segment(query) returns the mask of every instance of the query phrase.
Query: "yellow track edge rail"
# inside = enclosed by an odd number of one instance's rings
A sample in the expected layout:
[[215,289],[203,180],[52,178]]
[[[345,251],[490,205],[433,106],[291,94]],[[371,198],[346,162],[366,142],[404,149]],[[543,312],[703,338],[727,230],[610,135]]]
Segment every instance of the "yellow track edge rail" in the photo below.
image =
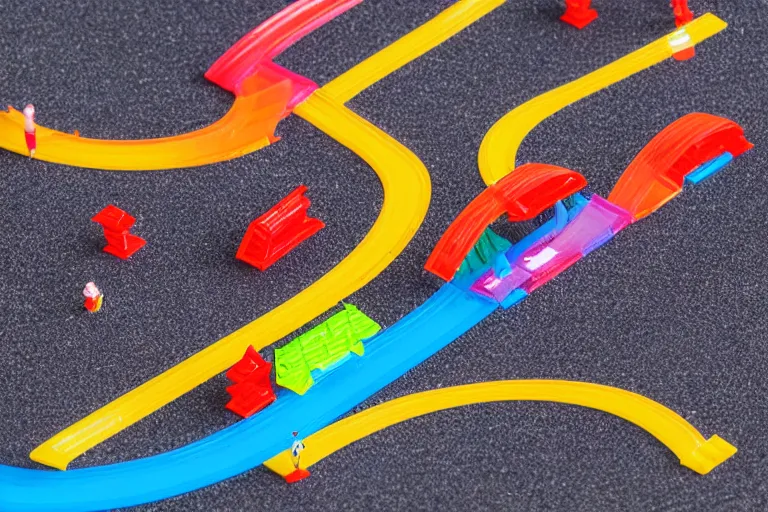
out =
[[[302,467],[308,467],[356,441],[391,426],[416,417],[443,410],[474,404],[505,401],[545,401],[569,404],[595,409],[617,416],[642,428],[668,447],[679,459],[681,464],[700,474],[706,474],[736,453],[737,449],[717,435],[706,440],[694,427],[678,414],[653,400],[632,392],[613,387],[590,383],[559,380],[506,380],[464,385],[411,394],[373,407],[328,426],[305,439],[305,449],[301,455]],[[267,468],[283,476],[295,471],[288,449],[264,463]]]
[[571,104],[615,83],[666,60],[681,50],[699,43],[727,28],[727,23],[711,13],[707,13],[681,28],[607,65],[580,78],[538,96],[517,107],[498,120],[487,133],[482,141],[478,157],[478,161],[481,177],[487,185],[492,185],[515,169],[517,153],[522,142],[530,131],[546,119]]

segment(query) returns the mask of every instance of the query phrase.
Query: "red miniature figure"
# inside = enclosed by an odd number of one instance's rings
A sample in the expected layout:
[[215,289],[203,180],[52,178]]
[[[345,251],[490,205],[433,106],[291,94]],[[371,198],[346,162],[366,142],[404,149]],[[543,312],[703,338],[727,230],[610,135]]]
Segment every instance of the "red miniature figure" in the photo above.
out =
[[100,224],[103,228],[105,237],[108,245],[103,250],[122,259],[126,259],[136,252],[146,244],[145,240],[129,232],[131,228],[135,223],[135,218],[126,212],[112,205],[109,205],[95,215],[91,220]]
[[295,469],[293,472],[285,476],[286,483],[295,483],[311,475],[307,469],[300,468],[300,454],[305,448],[303,442],[297,438],[298,432],[294,431],[292,434],[294,438],[291,449],[291,459]]
[[34,157],[36,150],[36,137],[35,114],[35,107],[31,104],[29,104],[23,109],[24,121],[25,141],[28,149],[30,157]]
[[227,392],[232,396],[231,400],[227,403],[226,408],[242,417],[248,418],[277,399],[270,382],[271,364],[263,360],[253,346],[249,346],[243,358],[238,362],[226,373],[226,377],[235,384],[228,387]]
[[303,241],[314,234],[325,226],[323,222],[316,218],[308,217],[307,210],[311,204],[310,200],[304,195],[308,189],[302,184],[267,212],[255,220],[249,225],[236,254],[236,258],[252,265],[263,271],[294,248]]
[[566,12],[562,15],[560,19],[565,22],[580,29],[582,29],[597,18],[598,14],[596,10],[590,8],[591,0],[565,0],[566,6]]
[[99,311],[102,305],[103,299],[103,295],[93,282],[88,282],[82,292],[85,299],[84,305],[85,309],[92,313]]

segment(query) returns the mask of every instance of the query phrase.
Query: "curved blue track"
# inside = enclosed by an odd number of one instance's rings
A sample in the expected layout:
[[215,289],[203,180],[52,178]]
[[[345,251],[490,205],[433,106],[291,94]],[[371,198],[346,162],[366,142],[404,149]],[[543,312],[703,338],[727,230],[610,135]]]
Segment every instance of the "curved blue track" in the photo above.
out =
[[131,506],[167,498],[213,484],[256,467],[291,445],[293,429],[309,435],[324,427],[432,355],[492,313],[500,305],[447,283],[423,304],[392,326],[365,342],[365,357],[354,357],[322,378],[303,397],[282,389],[277,401],[259,414],[187,446],[160,455],[112,465],[66,471],[36,470],[0,466],[0,510],[4,512],[17,511],[89,511]]

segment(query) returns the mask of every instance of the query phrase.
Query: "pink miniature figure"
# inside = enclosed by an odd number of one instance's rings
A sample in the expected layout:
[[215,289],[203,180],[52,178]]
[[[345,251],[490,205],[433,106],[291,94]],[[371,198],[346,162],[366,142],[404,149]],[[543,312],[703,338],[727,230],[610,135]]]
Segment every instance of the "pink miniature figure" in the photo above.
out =
[[84,306],[89,312],[94,313],[100,310],[103,300],[103,295],[93,282],[88,282],[85,287],[82,293],[85,298]]
[[24,119],[24,123],[25,139],[27,147],[28,148],[30,157],[34,157],[36,149],[36,137],[35,114],[35,108],[32,104],[28,104],[23,110]]

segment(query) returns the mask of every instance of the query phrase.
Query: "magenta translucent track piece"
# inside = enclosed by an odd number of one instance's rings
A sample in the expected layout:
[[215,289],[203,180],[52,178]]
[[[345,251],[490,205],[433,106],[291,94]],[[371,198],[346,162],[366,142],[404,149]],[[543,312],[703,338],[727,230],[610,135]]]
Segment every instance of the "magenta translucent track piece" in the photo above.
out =
[[528,294],[563,271],[582,257],[609,240],[619,231],[634,221],[630,213],[594,194],[589,202],[565,228],[553,237],[548,237],[525,251],[511,267],[511,273],[500,279],[491,268],[474,282],[470,290],[496,301],[501,302],[516,289],[521,289]]

